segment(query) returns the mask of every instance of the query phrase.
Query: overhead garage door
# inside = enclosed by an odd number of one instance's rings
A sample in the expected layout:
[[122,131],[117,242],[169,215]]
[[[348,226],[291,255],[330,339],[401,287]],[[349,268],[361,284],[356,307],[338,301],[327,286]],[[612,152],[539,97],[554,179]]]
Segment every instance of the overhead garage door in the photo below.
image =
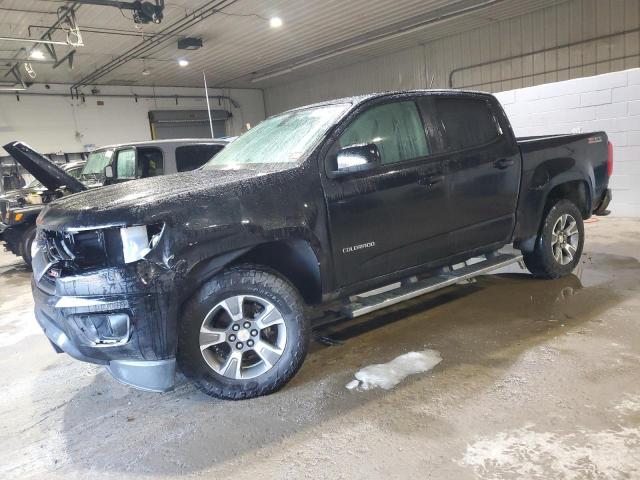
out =
[[[156,110],[149,112],[149,116],[153,139],[197,138],[211,138],[209,119],[206,110]],[[211,116],[213,120],[214,137],[222,137],[227,135],[226,126],[226,121],[231,117],[231,113],[225,110],[211,110]]]

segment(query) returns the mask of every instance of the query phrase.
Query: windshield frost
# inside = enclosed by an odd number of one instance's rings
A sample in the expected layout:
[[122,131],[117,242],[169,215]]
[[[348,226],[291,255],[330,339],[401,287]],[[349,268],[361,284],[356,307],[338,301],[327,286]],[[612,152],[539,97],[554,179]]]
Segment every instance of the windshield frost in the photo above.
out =
[[104,169],[109,163],[114,152],[111,148],[106,150],[101,150],[92,152],[89,154],[88,159],[80,175],[80,180],[86,180],[90,178],[96,179],[100,177],[104,174]]
[[204,168],[209,169],[224,164],[228,165],[262,163],[297,163],[301,161],[304,155],[348,107],[347,103],[300,110],[279,115],[269,118],[244,134],[230,144],[207,163]]

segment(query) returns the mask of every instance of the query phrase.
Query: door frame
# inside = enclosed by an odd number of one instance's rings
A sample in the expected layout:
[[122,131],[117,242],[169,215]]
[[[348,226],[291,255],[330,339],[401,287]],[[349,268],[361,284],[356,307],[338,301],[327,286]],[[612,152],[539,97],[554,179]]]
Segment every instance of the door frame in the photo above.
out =
[[[431,136],[438,131],[433,123],[433,118],[427,118],[420,107],[418,100],[432,95],[428,92],[407,92],[391,96],[377,97],[360,104],[339,121],[319,148],[316,160],[320,171],[321,179],[321,185],[326,204],[327,220],[327,233],[331,255],[331,274],[332,290],[339,285],[335,265],[339,251],[334,249],[334,240],[331,227],[331,215],[325,189],[326,182],[340,182],[369,177],[400,169],[412,169],[420,166],[426,162],[431,163],[440,163],[446,181],[446,175],[444,161],[448,153],[434,151],[434,145],[440,145],[441,140]],[[428,155],[405,161],[392,163],[378,166],[369,170],[352,172],[342,175],[338,178],[332,174],[330,163],[330,155],[335,154],[337,142],[342,134],[362,113],[377,106],[406,101],[412,101],[415,105],[422,124],[423,129],[430,152]],[[361,284],[365,284],[388,276],[391,274],[383,274],[378,277],[340,286],[339,289],[351,289]],[[447,188],[445,184],[445,193]]]

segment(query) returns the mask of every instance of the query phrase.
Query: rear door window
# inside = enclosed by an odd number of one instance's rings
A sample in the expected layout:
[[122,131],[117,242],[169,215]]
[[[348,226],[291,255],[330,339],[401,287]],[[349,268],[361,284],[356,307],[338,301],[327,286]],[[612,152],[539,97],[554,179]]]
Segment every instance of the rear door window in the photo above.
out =
[[443,133],[447,150],[461,150],[483,145],[491,142],[499,137],[502,133],[498,122],[486,101],[481,99],[457,98],[437,98],[435,102]]
[[193,145],[177,147],[175,152],[176,162],[176,167],[178,172],[183,172],[197,169],[206,163],[225,147],[222,145],[212,145],[202,144],[200,145]]
[[143,178],[163,175],[164,171],[164,164],[163,153],[161,149],[154,147],[143,147],[138,149],[138,158],[137,167],[138,171],[137,174],[138,178]]

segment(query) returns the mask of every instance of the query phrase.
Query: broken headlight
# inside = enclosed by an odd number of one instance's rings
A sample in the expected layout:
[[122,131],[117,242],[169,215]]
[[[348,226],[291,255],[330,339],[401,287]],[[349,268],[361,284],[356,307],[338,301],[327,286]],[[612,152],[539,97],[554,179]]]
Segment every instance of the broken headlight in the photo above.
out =
[[133,226],[129,227],[86,230],[75,232],[39,231],[38,237],[33,243],[32,252],[34,257],[42,248],[47,263],[57,265],[65,271],[72,272],[85,269],[112,266],[131,263],[142,259],[158,244],[164,230],[164,224],[158,224]]
[[164,224],[155,224],[153,225],[143,225],[120,228],[120,234],[124,263],[131,263],[139,260],[145,257],[159,242],[164,230]]

